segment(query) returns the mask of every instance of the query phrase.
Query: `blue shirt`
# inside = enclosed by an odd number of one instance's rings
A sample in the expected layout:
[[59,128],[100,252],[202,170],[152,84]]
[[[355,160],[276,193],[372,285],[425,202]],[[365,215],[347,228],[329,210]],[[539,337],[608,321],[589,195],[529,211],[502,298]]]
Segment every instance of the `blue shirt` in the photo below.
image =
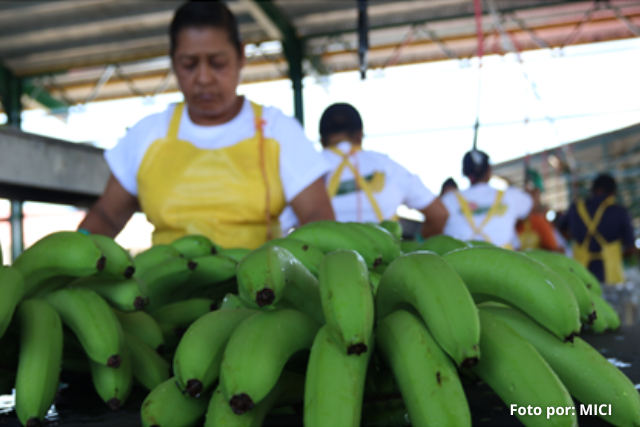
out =
[[[628,212],[624,207],[617,205],[607,207],[597,228],[598,233],[603,236],[606,241],[611,242],[617,240],[621,240],[623,248],[632,247],[634,244],[634,234],[630,216]],[[586,227],[579,215],[575,204],[572,204],[568,211],[566,220],[570,233],[572,239],[581,244],[586,236]],[[592,219],[597,209],[607,196],[594,196],[585,201],[586,209]],[[589,264],[589,269],[602,283],[604,280],[604,268],[601,260],[594,260]],[[592,237],[590,241],[589,248],[590,252],[599,252],[601,248],[596,239]]]

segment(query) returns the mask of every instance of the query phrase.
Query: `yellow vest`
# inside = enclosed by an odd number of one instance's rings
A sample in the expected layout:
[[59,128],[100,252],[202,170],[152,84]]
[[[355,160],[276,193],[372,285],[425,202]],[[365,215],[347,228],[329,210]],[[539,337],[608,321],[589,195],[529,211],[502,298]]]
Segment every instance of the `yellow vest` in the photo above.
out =
[[255,135],[228,147],[216,149],[200,149],[188,141],[178,139],[179,130],[184,104],[180,103],[175,108],[166,137],[154,141],[145,153],[137,175],[139,202],[148,219],[155,226],[153,244],[167,244],[187,234],[204,235],[223,247],[237,247],[256,248],[272,237],[277,237],[281,234],[278,218],[286,204],[279,172],[279,145],[276,140],[265,138],[263,133],[262,106],[252,103],[255,120]]
[[[483,230],[486,225],[497,212],[500,207],[501,201],[505,191],[498,191],[494,202],[487,212],[484,221],[478,226],[476,226],[472,213],[467,201],[466,201],[458,190],[455,193],[461,208],[462,212],[473,232],[472,237],[468,240],[474,240],[479,235],[485,242],[492,243],[490,238]],[[507,243],[503,247],[507,249],[512,249],[511,244]]]
[[[603,201],[595,212],[593,219],[589,216],[584,200],[579,200],[576,205],[577,211],[584,224],[587,229],[584,240],[580,243],[573,243],[573,254],[574,258],[587,268],[592,260],[602,260],[604,269],[604,281],[608,284],[620,284],[625,281],[624,275],[622,257],[622,244],[620,240],[609,242],[596,230],[607,207],[615,204],[615,200],[614,196],[610,196]],[[601,248],[600,252],[592,252],[588,249],[592,238],[596,239]]]
[[[343,159],[334,172],[329,181],[327,190],[330,198],[334,198],[337,193],[340,186],[340,179],[345,167],[348,167],[352,173],[359,188],[365,193],[374,212],[379,222],[383,221],[384,219],[382,212],[373,194],[374,190],[370,184],[363,178],[356,167],[350,161],[349,157],[362,149],[359,146],[353,145],[349,153],[344,153],[337,148],[333,147],[326,148],[341,157]],[[381,190],[384,186],[384,182],[373,183]]]

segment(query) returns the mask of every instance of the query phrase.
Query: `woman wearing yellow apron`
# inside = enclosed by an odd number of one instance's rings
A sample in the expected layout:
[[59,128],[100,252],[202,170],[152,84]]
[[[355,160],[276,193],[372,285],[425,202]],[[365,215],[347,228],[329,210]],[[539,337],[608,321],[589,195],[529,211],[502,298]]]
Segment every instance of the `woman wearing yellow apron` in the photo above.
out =
[[[362,149],[363,131],[363,123],[359,112],[350,104],[340,103],[329,106],[322,115],[319,126],[319,132],[324,149],[322,154],[332,170],[327,178],[327,188],[337,220],[343,222],[378,222],[396,219],[396,211],[401,204],[422,212],[426,218],[421,230],[421,235],[425,238],[442,232],[448,214],[440,201],[422,182],[418,176],[411,173],[405,168],[382,153]],[[285,229],[295,224],[295,216],[286,211],[282,218]]]
[[615,204],[616,182],[610,175],[602,174],[595,179],[592,186],[591,197],[586,200],[579,200],[571,206],[567,214],[567,220],[572,239],[574,240],[573,249],[574,258],[587,267],[601,282],[609,284],[621,284],[624,280],[622,257],[635,253],[635,246],[633,230],[629,214],[624,207]]
[[488,184],[491,177],[491,169],[488,155],[478,150],[474,150],[465,154],[463,161],[463,173],[469,180],[471,185],[467,190],[449,192],[442,196],[442,201],[449,212],[449,218],[444,230],[445,234],[461,240],[483,240],[505,248],[513,248],[518,240],[515,227],[518,220],[526,218],[530,213],[533,203],[531,196],[522,190],[510,187],[503,191],[495,189]]
[[223,247],[255,247],[280,234],[278,216],[288,203],[303,223],[334,218],[323,179],[329,168],[306,138],[298,122],[277,110],[252,103],[236,93],[245,59],[235,17],[222,2],[188,2],[177,10],[170,28],[172,66],[185,101],[138,122],[117,145],[105,153],[112,175],[102,196],[90,211],[80,227],[90,232],[114,236],[118,234],[135,211],[140,208],[155,227],[153,238],[155,244],[168,243],[187,234],[205,235]]

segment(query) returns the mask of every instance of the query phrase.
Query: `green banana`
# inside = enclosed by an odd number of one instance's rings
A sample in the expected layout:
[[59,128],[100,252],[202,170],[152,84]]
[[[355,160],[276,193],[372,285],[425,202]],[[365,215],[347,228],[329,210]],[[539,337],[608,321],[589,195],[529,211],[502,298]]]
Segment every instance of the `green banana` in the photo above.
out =
[[132,277],[135,271],[135,268],[133,259],[128,252],[115,242],[115,240],[107,236],[96,234],[90,234],[89,237],[93,242],[102,252],[106,259],[105,269],[100,272],[100,275],[111,276],[118,278],[123,278],[128,279]]
[[126,313],[116,309],[112,309],[118,320],[124,332],[127,332],[139,338],[161,355],[165,350],[165,345],[163,335],[159,325],[153,317],[144,311],[138,311]]
[[278,246],[287,250],[299,261],[316,277],[318,277],[318,270],[321,262],[324,257],[324,253],[317,248],[305,242],[300,241],[293,238],[278,238],[267,242],[262,246]]
[[133,378],[148,390],[152,390],[161,383],[170,378],[170,364],[158,354],[156,350],[152,348],[146,343],[136,336],[125,331],[124,336],[131,360]]
[[23,275],[25,283],[25,297],[30,297],[44,281],[56,276],[63,276],[84,277],[100,272],[105,268],[106,260],[101,251],[88,236],[78,232],[62,231],[47,235],[30,247],[17,257],[12,266]]
[[591,324],[596,318],[595,308],[592,301],[590,293],[586,286],[577,276],[562,265],[558,264],[555,260],[549,259],[545,257],[540,257],[539,252],[525,252],[523,253],[540,262],[548,267],[561,277],[570,288],[577,302],[582,322],[586,324]]
[[176,290],[171,296],[175,299],[180,299],[187,298],[194,293],[207,288],[215,287],[235,278],[236,275],[237,263],[229,258],[218,255],[206,255],[190,259],[197,264],[197,268],[192,273],[187,283],[180,289]]
[[98,394],[111,410],[117,410],[125,403],[131,392],[133,382],[132,367],[132,362],[130,352],[123,338],[121,352],[122,356],[120,366],[116,369],[110,368],[101,363],[90,360],[89,361],[93,383]]
[[401,224],[399,222],[390,220],[384,220],[380,222],[379,226],[386,229],[388,231],[399,241],[402,239],[402,235],[403,231]]
[[489,242],[481,240],[470,240],[466,242],[470,247],[490,247],[494,248],[497,247],[497,246]]
[[604,333],[608,328],[608,323],[605,315],[604,314],[606,303],[602,298],[597,295],[593,294],[591,296],[595,309],[596,313],[596,317],[590,326],[590,330],[598,334]]
[[168,356],[175,352],[175,350],[179,343],[182,337],[186,331],[186,328],[177,326],[175,324],[169,323],[159,322],[158,325],[162,333],[166,351],[163,355],[168,361],[172,360],[173,356],[167,357]]
[[530,343],[542,356],[555,372],[571,394],[584,405],[592,405],[613,404],[611,415],[603,416],[604,420],[616,426],[640,426],[640,398],[634,385],[624,374],[597,351],[582,339],[576,338],[573,343],[565,343],[560,340],[523,314],[515,310],[507,308],[495,308],[481,308],[481,312],[486,312],[503,321]]
[[244,300],[246,304],[253,308],[277,305],[281,299],[286,299],[320,323],[324,323],[324,319],[317,280],[292,254],[285,249],[278,246],[266,246],[257,249],[247,256],[238,264],[237,271],[238,290],[240,298]]
[[425,240],[422,244],[418,246],[415,250],[423,250],[430,251],[442,256],[443,255],[454,250],[471,247],[468,243],[454,238],[450,236],[444,235],[437,235],[429,238]]
[[292,232],[287,238],[293,238],[313,245],[325,253],[325,254],[339,249],[355,250],[365,259],[368,268],[375,268],[382,260],[382,256],[375,248],[368,236],[360,231],[346,224],[333,221],[317,221],[305,225]]
[[400,246],[401,252],[404,254],[418,250],[420,243],[414,240],[401,240],[399,244]]
[[201,235],[186,235],[170,243],[171,246],[178,250],[184,257],[189,259],[206,255],[217,254],[218,248],[208,237]]
[[618,329],[621,324],[621,320],[617,312],[606,300],[602,299],[603,303],[604,303],[601,308],[601,311],[607,323],[608,328],[614,331]]
[[[380,321],[377,326],[376,340],[377,348],[393,371],[409,414],[412,425],[417,426],[437,425],[448,426],[471,426],[471,416],[468,404],[455,365],[440,348],[422,321],[414,315],[404,310],[397,310]],[[480,364],[485,363],[485,353]]]
[[209,396],[203,396],[199,399],[195,399],[185,395],[176,387],[176,378],[171,378],[156,387],[148,394],[141,407],[141,419],[143,427],[191,427],[203,424],[201,422],[207,410],[207,406],[209,402]]
[[115,278],[112,276],[103,277],[99,276],[89,276],[77,279],[68,284],[67,287],[89,289],[95,292],[99,295],[108,303],[112,306],[125,312],[140,310],[144,308],[148,300],[148,289],[145,283],[141,279],[134,277],[129,279]]
[[438,255],[430,252],[414,252],[400,257],[390,264],[380,281],[376,295],[376,314],[378,319],[382,319],[402,305],[410,304],[418,311],[436,340],[445,352],[450,355],[458,366],[471,366],[477,363],[480,357],[478,345],[480,337],[480,328],[476,306],[467,288],[454,269]]
[[211,299],[215,301],[221,301],[224,296],[228,294],[238,294],[238,288],[235,276],[233,279],[208,287],[199,289],[193,292],[189,293],[188,298],[207,298]]
[[188,286],[188,282],[197,266],[196,263],[185,258],[172,258],[154,267],[140,278],[147,284],[149,295],[148,310],[154,310],[169,302],[173,301],[173,294],[178,290],[184,287]]
[[46,296],[45,300],[54,307],[59,314],[64,324],[71,328],[80,341],[87,354],[93,361],[111,368],[117,368],[120,364],[123,339],[123,334],[120,323],[110,307],[97,293],[88,289],[78,288],[58,290]]
[[455,251],[442,256],[458,273],[477,302],[490,301],[502,302],[522,310],[559,337],[571,341],[580,331],[580,317],[576,299],[567,284],[555,273],[547,267],[523,254],[501,248],[481,247],[474,247]]
[[[314,339],[307,369],[304,398],[304,426],[359,426],[360,422],[363,396],[368,363],[372,352],[357,356],[349,356],[345,354],[343,346],[332,338],[329,325],[325,325],[319,330]],[[368,347],[374,343],[370,335],[367,341]]]
[[245,256],[251,252],[251,250],[246,248],[229,248],[227,249],[223,249],[217,252],[218,256],[223,256],[233,260],[239,263]]
[[20,328],[20,353],[15,386],[16,390],[15,410],[21,423],[26,426],[37,426],[42,424],[43,419],[53,402],[57,391],[61,363],[63,342],[62,325],[60,316],[46,301],[35,299],[23,301],[15,311]]
[[[60,289],[64,288],[72,282],[78,279],[78,277],[63,275],[58,276],[54,276],[50,278],[43,280],[35,291],[31,293],[30,298],[42,298],[50,293]],[[94,277],[97,275],[92,275],[90,276],[84,276],[87,277]]]
[[302,400],[304,389],[304,377],[290,372],[284,371],[274,387],[264,400],[259,403],[251,410],[240,416],[234,413],[230,407],[220,387],[215,390],[209,404],[206,415],[205,427],[217,427],[221,426],[230,427],[261,427],[266,416],[275,405],[295,404]]
[[363,258],[356,251],[339,250],[325,255],[320,267],[319,276],[319,286],[322,305],[325,319],[335,340],[348,355],[354,354],[359,355],[367,351],[367,343],[372,333],[375,314],[372,290],[366,265]]
[[[562,382],[543,358],[529,342],[496,316],[492,315],[493,309],[479,309],[481,325],[481,338],[480,345],[484,359],[471,370],[491,387],[512,412],[526,426],[577,426],[576,411],[563,415],[549,415],[549,408],[574,408],[574,403]],[[541,408],[540,414],[529,413],[521,414],[517,408]]]
[[377,294],[377,290],[381,279],[382,278],[382,274],[375,271],[369,271],[369,277],[372,289],[374,296]]
[[192,298],[194,299],[185,300],[166,305],[160,308],[150,312],[150,314],[159,324],[162,323],[174,325],[176,327],[187,328],[200,317],[216,309],[214,301],[209,299],[201,298]]
[[273,388],[290,356],[301,350],[310,348],[319,327],[318,323],[308,316],[295,310],[283,309],[258,313],[242,322],[234,331],[225,349],[220,369],[220,384],[225,396],[234,412],[239,415],[251,409],[256,404],[263,400]]
[[246,303],[242,300],[235,294],[230,293],[225,295],[220,304],[218,309],[234,309],[249,308]]
[[591,292],[595,292],[598,296],[602,296],[602,289],[599,280],[584,266],[574,259],[560,253],[538,249],[527,251],[528,254],[535,254],[538,260],[543,261],[555,262],[559,265],[561,265],[580,278]]
[[0,289],[2,289],[2,297],[0,300],[0,338],[3,336],[12,319],[16,307],[22,299],[24,295],[25,287],[24,280],[21,273],[16,269],[12,267],[0,265]]
[[173,362],[173,367],[177,383],[180,389],[192,396],[197,398],[203,391],[209,391],[218,378],[220,366],[227,343],[233,332],[242,321],[258,313],[254,310],[244,309],[222,309],[204,315],[194,322],[186,331],[177,347]]
[[135,269],[134,276],[141,278],[154,267],[175,258],[179,258],[183,257],[177,249],[169,245],[159,244],[161,245],[155,245],[148,249],[138,254],[134,257],[134,263]]
[[356,229],[367,235],[381,255],[383,264],[388,264],[390,263],[401,254],[398,240],[386,229],[376,224],[366,224],[355,222],[350,222],[345,225]]

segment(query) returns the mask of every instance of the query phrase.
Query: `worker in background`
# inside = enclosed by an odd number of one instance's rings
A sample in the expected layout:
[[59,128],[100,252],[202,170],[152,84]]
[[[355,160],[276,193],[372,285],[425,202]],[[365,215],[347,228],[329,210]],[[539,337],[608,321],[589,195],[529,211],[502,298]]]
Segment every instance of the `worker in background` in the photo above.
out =
[[525,219],[518,222],[516,227],[519,239],[520,250],[535,249],[542,249],[559,252],[565,252],[556,239],[553,225],[547,220],[546,215],[547,209],[541,204],[541,195],[544,190],[544,184],[541,176],[534,170],[528,169],[527,174],[528,178],[527,191],[531,196],[533,200],[533,207],[529,216]]
[[609,174],[601,174],[593,181],[590,197],[586,200],[579,200],[571,205],[567,213],[566,223],[573,242],[573,257],[584,265],[601,281],[608,284],[618,284],[624,282],[623,263],[623,256],[628,256],[635,253],[634,236],[630,215],[624,207],[617,205],[615,199],[617,188],[615,180]]
[[[405,168],[384,154],[362,149],[363,134],[363,124],[360,114],[351,104],[338,103],[330,106],[325,110],[320,120],[319,129],[323,150],[322,154],[332,169],[326,180],[328,192],[337,220],[343,222],[380,222],[384,220],[395,219],[397,208],[402,204],[421,212],[425,217],[420,234],[425,238],[441,233],[448,216],[447,211],[439,200],[422,182],[418,176],[411,173]],[[290,212],[286,212],[282,221],[286,228],[295,224],[295,219]]]
[[458,191],[458,186],[456,182],[453,178],[447,178],[443,183],[441,187],[440,198],[441,198],[447,193],[453,191]]
[[104,154],[112,174],[104,192],[79,226],[83,231],[115,237],[140,207],[154,227],[153,244],[168,243],[187,234],[205,235],[223,247],[241,247],[254,248],[280,233],[278,217],[286,205],[290,205],[302,224],[334,218],[324,181],[329,166],[306,137],[299,123],[275,108],[258,105],[236,93],[245,59],[236,19],[223,2],[187,2],[176,11],[169,32],[172,67],[185,101],[171,106],[165,111],[145,118],[132,127],[116,146]]
[[463,156],[463,174],[469,179],[471,186],[466,190],[450,192],[442,196],[442,201],[449,212],[449,217],[444,230],[445,234],[461,240],[482,240],[501,247],[512,248],[517,239],[515,226],[518,220],[526,218],[529,214],[533,205],[532,197],[522,190],[510,187],[504,191],[495,189],[488,184],[491,177],[491,168],[488,154],[478,150],[472,150]]

